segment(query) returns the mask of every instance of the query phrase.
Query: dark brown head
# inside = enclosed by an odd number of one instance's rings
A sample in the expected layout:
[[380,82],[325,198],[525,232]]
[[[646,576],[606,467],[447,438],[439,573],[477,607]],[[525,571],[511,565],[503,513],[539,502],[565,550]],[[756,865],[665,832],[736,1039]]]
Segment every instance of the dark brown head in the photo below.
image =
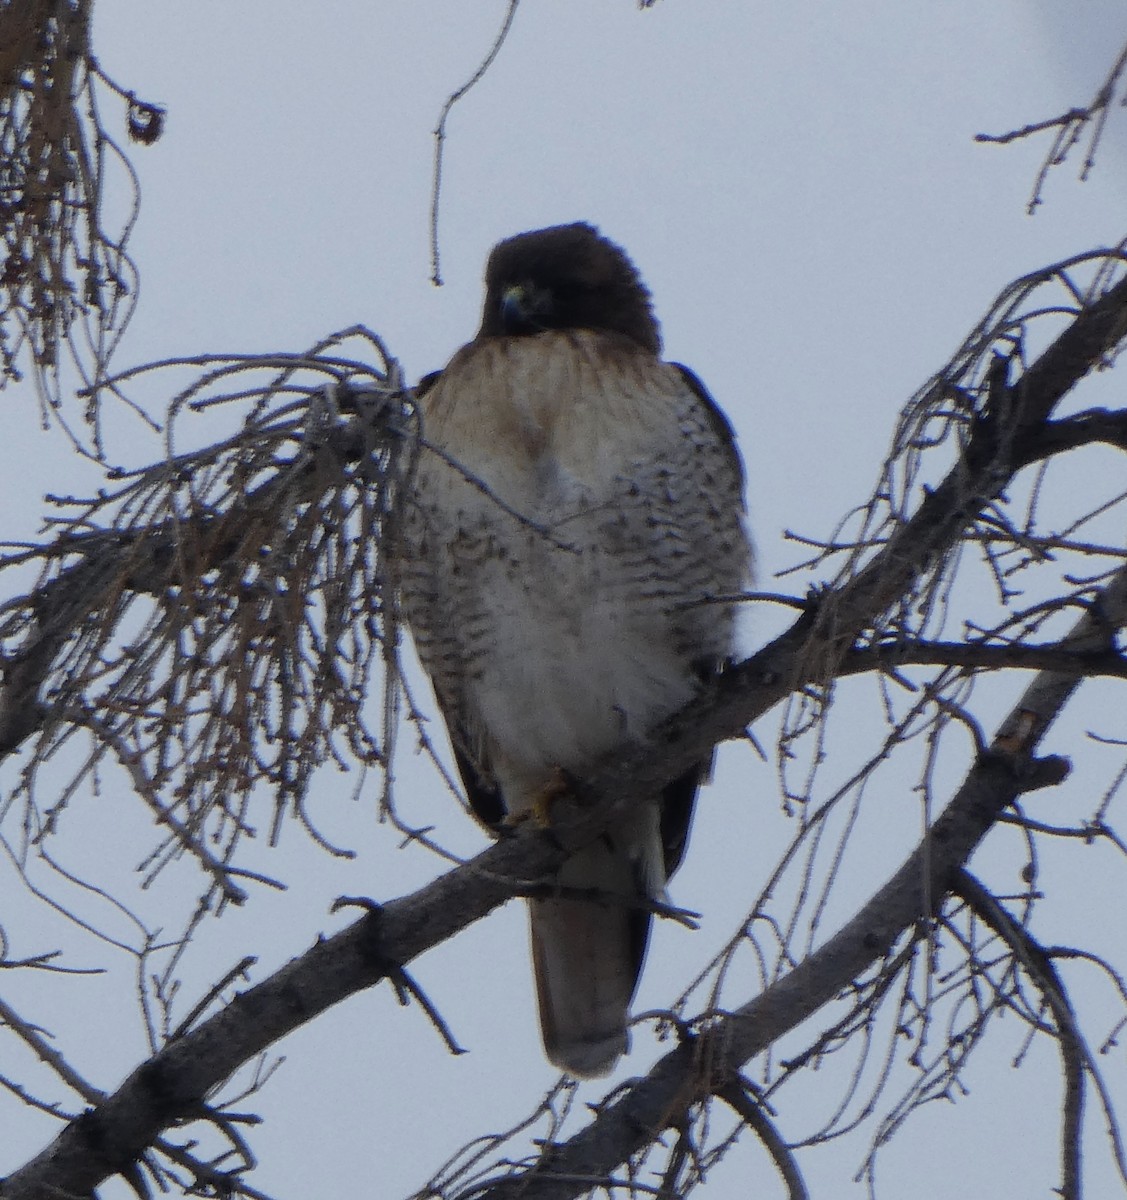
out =
[[575,223],[522,233],[499,243],[491,253],[486,270],[486,299],[479,336],[530,335],[546,330],[583,329],[618,333],[657,355],[661,350],[660,330],[651,308],[649,293],[626,254],[587,223]]

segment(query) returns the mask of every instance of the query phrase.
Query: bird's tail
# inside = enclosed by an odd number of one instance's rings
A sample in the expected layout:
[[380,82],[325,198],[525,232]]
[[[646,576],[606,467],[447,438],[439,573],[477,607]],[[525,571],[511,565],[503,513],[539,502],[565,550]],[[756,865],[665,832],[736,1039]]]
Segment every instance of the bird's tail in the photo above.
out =
[[652,914],[636,905],[637,898],[650,892],[637,864],[604,838],[578,851],[563,867],[557,880],[569,897],[530,900],[531,946],[544,1047],[550,1062],[573,1076],[588,1078],[607,1074],[628,1047],[627,1016],[642,967]]

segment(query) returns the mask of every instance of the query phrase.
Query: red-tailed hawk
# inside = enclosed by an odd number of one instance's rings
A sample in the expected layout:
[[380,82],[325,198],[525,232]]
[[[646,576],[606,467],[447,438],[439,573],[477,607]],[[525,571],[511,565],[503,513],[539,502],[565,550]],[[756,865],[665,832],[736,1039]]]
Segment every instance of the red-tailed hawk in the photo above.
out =
[[[733,607],[708,600],[746,587],[752,556],[743,525],[742,472],[730,427],[699,381],[686,368],[661,361],[661,339],[648,292],[625,253],[586,223],[522,233],[497,245],[487,264],[484,314],[478,334],[420,394],[423,440],[408,517],[402,605],[447,725],[470,804],[491,828],[534,809],[542,815],[564,772],[578,778],[615,746],[642,738],[682,705],[733,655]],[[545,1050],[551,1062],[577,1077],[605,1074],[628,1046],[627,1016],[645,953],[653,906],[683,856],[695,793],[709,763],[701,763],[565,863],[557,880],[566,897],[530,900],[532,952]]]

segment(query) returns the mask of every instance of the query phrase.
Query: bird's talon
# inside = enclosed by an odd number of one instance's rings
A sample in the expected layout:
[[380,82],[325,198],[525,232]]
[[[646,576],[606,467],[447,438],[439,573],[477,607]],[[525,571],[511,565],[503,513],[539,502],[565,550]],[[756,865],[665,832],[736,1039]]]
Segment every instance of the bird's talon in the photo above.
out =
[[561,767],[556,767],[552,776],[535,794],[531,807],[527,810],[526,815],[537,822],[540,827],[549,828],[552,824],[552,807],[556,802],[573,796],[574,792],[567,774]]

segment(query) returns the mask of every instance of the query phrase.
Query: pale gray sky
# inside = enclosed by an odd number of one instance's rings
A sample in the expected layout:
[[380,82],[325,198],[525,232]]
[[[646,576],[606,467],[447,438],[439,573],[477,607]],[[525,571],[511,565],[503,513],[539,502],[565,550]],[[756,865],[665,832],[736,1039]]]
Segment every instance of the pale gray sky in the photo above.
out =
[[[798,557],[782,530],[824,533],[870,490],[901,405],[948,357],[1003,284],[1043,264],[1123,237],[1124,115],[1116,113],[1092,181],[1078,185],[1079,159],[1051,175],[1038,216],[1024,214],[1045,141],[998,148],[975,145],[973,135],[1039,120],[1090,98],[1127,32],[1121,0],[946,0],[945,4],[791,5],[667,0],[642,13],[628,0],[525,0],[494,68],[450,115],[441,232],[443,288],[429,284],[428,211],[434,128],[444,97],[470,75],[494,38],[506,4],[418,0],[414,4],[229,0],[99,0],[95,46],[104,69],[141,97],[169,107],[164,138],[132,152],[144,195],[131,250],[142,271],[141,304],[117,363],[212,351],[299,351],[334,329],[362,322],[381,333],[411,379],[439,367],[477,328],[482,262],[495,240],[521,229],[586,218],[628,249],[652,289],[670,357],[691,365],[730,415],[744,453],[763,586]],[[399,1010],[387,988],[354,999],[291,1038],[261,1106],[268,1123],[250,1136],[263,1164],[250,1183],[275,1196],[407,1196],[463,1141],[518,1120],[553,1082],[536,1031],[523,910],[515,903],[416,964],[418,978],[471,1054],[451,1059],[417,1009]],[[1056,1181],[1056,1061],[1043,1046],[1020,1073],[1009,1069],[1014,1044],[986,1051],[968,1075],[972,1096],[918,1115],[882,1158],[883,1195],[935,1200],[960,1194],[1048,1196]],[[438,862],[421,851],[396,853],[394,835],[375,825],[373,789],[352,804],[349,780],[328,784],[311,805],[328,830],[361,853],[350,864],[313,853],[293,827],[259,865],[294,881],[287,895],[262,894],[206,930],[209,947],[192,969],[201,987],[249,952],[263,974],[340,922],[326,911],[338,893],[393,897],[434,875]],[[637,1008],[665,1006],[691,963],[704,964],[754,897],[793,825],[779,810],[774,772],[744,747],[726,748],[714,788],[703,794],[690,859],[672,887],[675,900],[706,915],[701,933],[659,928]],[[8,414],[0,477],[9,536],[32,531],[44,492],[89,485],[55,433],[37,430],[28,411]],[[142,1055],[129,979],[107,978],[44,998],[44,1025],[61,1028],[76,1004],[120,1031],[68,1047],[94,1082],[112,1087]],[[408,749],[397,772],[409,809],[465,853],[482,841]],[[765,1156],[746,1138],[702,1194],[714,1200],[783,1195]],[[41,1146],[53,1127],[0,1097],[0,1174]],[[812,1152],[807,1161],[813,1196],[846,1196],[864,1146],[852,1141]],[[134,865],[119,824],[139,819],[125,798],[103,795],[85,820],[90,845]],[[124,415],[110,419],[118,454],[139,462],[160,457],[160,442]],[[1091,1115],[1091,1195],[1112,1195],[1112,1176],[1095,1112]],[[863,865],[865,882],[880,883],[916,826],[912,821]],[[1073,880],[1080,912],[1123,911],[1095,877]],[[21,954],[68,941],[65,929],[23,925]],[[811,1120],[786,1112],[784,1133],[812,1132],[821,1100],[810,1090]],[[657,1051],[643,1034],[621,1075],[643,1071]],[[778,628],[785,614],[767,610],[752,621],[757,641]],[[172,879],[145,903],[176,903]]]

